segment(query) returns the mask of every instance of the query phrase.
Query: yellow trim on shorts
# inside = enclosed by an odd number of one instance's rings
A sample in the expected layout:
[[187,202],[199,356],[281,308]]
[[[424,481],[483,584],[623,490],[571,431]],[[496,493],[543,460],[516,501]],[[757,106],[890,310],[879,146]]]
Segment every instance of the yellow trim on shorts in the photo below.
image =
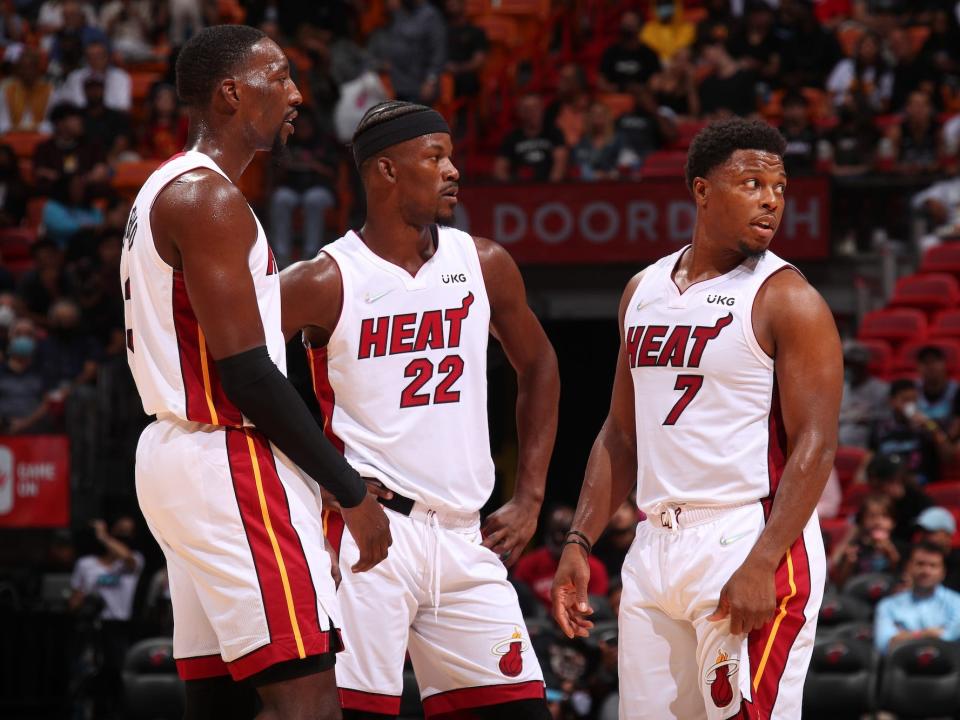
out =
[[300,659],[306,658],[306,654],[297,620],[290,586],[285,566],[278,542],[273,530],[263,488],[259,463],[254,442],[249,430],[244,428],[252,464],[257,491],[265,527],[274,551],[280,574],[291,623]]
[[198,342],[205,396],[210,414],[212,425],[219,425],[218,417],[212,397],[212,392],[205,339],[202,329],[197,323]]
[[794,577],[794,571],[791,552],[789,549],[786,554],[788,581],[790,588],[790,593],[784,597],[781,603],[779,612],[776,618],[753,680],[753,690],[757,691],[759,684],[780,625],[787,613],[787,605],[791,599],[797,595],[797,589]]

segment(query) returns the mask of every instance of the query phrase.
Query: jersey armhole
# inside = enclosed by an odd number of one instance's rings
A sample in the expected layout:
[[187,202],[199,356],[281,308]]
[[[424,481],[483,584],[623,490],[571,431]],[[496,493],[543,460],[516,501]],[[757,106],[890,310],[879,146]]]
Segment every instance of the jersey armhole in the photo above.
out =
[[320,252],[327,255],[334,264],[340,277],[341,282],[340,295],[340,309],[336,321],[330,331],[325,348],[329,348],[338,336],[339,327],[344,326],[344,316],[348,309],[348,304],[345,298],[350,297],[352,288],[348,287],[349,282],[341,264],[337,259],[335,252],[331,252],[329,248],[322,248]]
[[792,271],[804,277],[798,269],[789,263],[785,263],[772,271],[758,284],[754,293],[747,322],[743,324],[744,335],[748,346],[757,358],[769,369],[773,370],[775,359],[766,353],[760,344],[756,336],[753,323],[755,306],[761,289],[773,277],[784,271]]

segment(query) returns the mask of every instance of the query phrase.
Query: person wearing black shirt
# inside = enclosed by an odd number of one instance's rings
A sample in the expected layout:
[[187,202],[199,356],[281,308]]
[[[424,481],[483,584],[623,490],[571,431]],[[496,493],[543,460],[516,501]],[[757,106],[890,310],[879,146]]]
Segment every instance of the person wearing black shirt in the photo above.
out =
[[504,182],[512,180],[559,181],[565,177],[568,157],[568,151],[564,144],[564,138],[555,128],[545,126],[543,119],[543,102],[537,94],[527,94],[518,102],[519,127],[511,132],[504,138],[494,166],[494,178]]
[[937,82],[936,74],[926,58],[915,50],[913,43],[905,30],[900,27],[891,31],[887,39],[888,46],[894,60],[893,73],[893,86],[890,101],[890,111],[899,112],[904,109],[911,93],[917,89],[933,95]]
[[781,0],[775,33],[780,44],[781,78],[784,85],[795,87],[823,87],[828,74],[843,54],[834,35],[823,28],[817,20],[811,3],[800,0]]
[[104,81],[102,76],[91,75],[84,81],[84,91],[86,102],[84,110],[84,137],[104,149],[108,157],[113,158],[131,147],[131,131],[129,114],[104,106]]
[[756,111],[757,107],[755,89],[756,73],[743,68],[730,56],[722,42],[710,41],[702,48],[702,57],[710,72],[702,81],[699,88],[701,111],[704,115],[719,114],[730,114],[746,116]]
[[620,117],[617,122],[617,127],[625,148],[630,151],[632,161],[640,164],[647,155],[659,149],[673,140],[676,135],[675,113],[666,108],[661,108],[649,86],[642,84],[634,84],[630,89],[635,101],[634,108]]
[[477,95],[480,89],[479,72],[485,61],[489,45],[485,32],[479,27],[468,22],[464,7],[464,0],[446,0],[447,24],[447,59],[446,70],[454,75],[454,97],[471,97]]
[[634,83],[646,83],[653,74],[660,71],[661,65],[657,54],[638,39],[641,23],[639,16],[634,12],[625,12],[621,17],[619,39],[605,50],[600,61],[600,74],[598,78],[598,84],[601,90],[609,92],[625,92]]
[[782,101],[783,118],[780,130],[787,143],[783,158],[788,175],[808,175],[814,173],[816,162],[818,137],[810,121],[808,102],[800,92],[790,92],[785,95]]
[[742,66],[754,70],[764,81],[773,82],[778,73],[780,65],[779,43],[774,31],[775,16],[772,7],[763,0],[749,0],[743,23],[732,35],[727,44],[731,56],[739,61]]

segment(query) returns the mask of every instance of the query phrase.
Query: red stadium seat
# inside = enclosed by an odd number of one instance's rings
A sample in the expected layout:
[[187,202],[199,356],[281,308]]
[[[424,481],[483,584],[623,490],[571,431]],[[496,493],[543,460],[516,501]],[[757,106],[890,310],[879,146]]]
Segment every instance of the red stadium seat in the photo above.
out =
[[923,273],[945,273],[960,277],[960,243],[951,242],[929,248],[924,254],[918,272]]
[[890,373],[894,356],[893,349],[888,341],[880,339],[862,339],[858,341],[870,352],[870,359],[868,365],[868,371],[873,375],[877,377],[886,379]]
[[948,338],[939,338],[917,341],[910,341],[901,347],[893,363],[891,372],[895,374],[916,372],[917,368],[916,362],[916,355],[921,348],[928,346],[935,346],[940,348],[945,354],[948,371],[950,375],[960,374],[960,340]]
[[874,311],[866,314],[861,323],[858,334],[858,339],[883,339],[895,346],[911,340],[923,340],[927,334],[927,321],[925,313],[919,310],[911,308],[893,308]]
[[834,463],[841,486],[844,491],[853,483],[855,475],[867,454],[867,451],[863,448],[851,446],[842,446],[837,449]]
[[863,500],[870,492],[870,487],[865,483],[854,483],[846,487],[844,491],[840,509],[838,514],[842,516],[847,516],[855,514],[858,511]]
[[120,163],[116,166],[112,184],[117,191],[124,195],[135,196],[143,184],[150,175],[164,161],[160,160],[145,160]]
[[901,278],[897,281],[893,296],[889,303],[889,307],[912,307],[930,311],[934,311],[956,306],[960,300],[960,286],[954,276],[943,273],[932,273],[911,275]]
[[929,328],[929,337],[934,338],[960,338],[960,309],[950,309],[939,312],[934,318],[932,323]]
[[606,106],[610,111],[614,118],[618,118],[623,115],[632,111],[635,106],[635,102],[633,98],[630,94],[622,93],[604,93],[598,95],[596,100]]
[[677,136],[669,146],[670,150],[687,150],[696,134],[707,124],[697,121],[682,122],[677,124]]
[[828,554],[832,552],[847,534],[851,526],[849,520],[845,517],[839,517],[835,518],[825,518],[820,520],[820,527],[825,540],[826,550]]
[[0,144],[9,145],[17,156],[19,158],[32,158],[35,150],[38,145],[51,137],[49,134],[34,132],[8,132],[0,136]]
[[943,507],[960,509],[960,481],[950,481],[948,482],[939,482],[929,484],[923,487],[923,491],[938,505]]

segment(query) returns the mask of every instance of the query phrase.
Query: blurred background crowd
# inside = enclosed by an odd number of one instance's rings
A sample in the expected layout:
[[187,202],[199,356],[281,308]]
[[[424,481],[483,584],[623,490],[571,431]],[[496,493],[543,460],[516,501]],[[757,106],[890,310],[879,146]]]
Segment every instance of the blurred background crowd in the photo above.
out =
[[[391,97],[433,105],[450,121],[466,200],[502,189],[519,198],[597,187],[597,198],[680,187],[685,150],[704,123],[732,114],[765,118],[787,138],[787,175],[819,183],[818,250],[798,244],[788,253],[829,301],[845,339],[846,375],[837,466],[819,507],[831,575],[805,700],[810,718],[855,718],[878,709],[904,718],[960,715],[960,394],[960,178],[960,2],[948,0],[240,0],[0,0],[0,717],[178,718],[179,687],[169,658],[170,608],[162,557],[137,512],[132,482],[135,441],[146,422],[126,365],[119,259],[131,199],[155,166],[184,147],[187,124],[176,97],[173,66],[179,46],[205,24],[242,22],[259,27],[286,50],[304,101],[287,154],[258,157],[240,181],[282,265],[307,257],[363,219],[365,209],[346,143],[366,108]],[[598,625],[589,641],[561,639],[549,616],[549,587],[591,442],[605,412],[617,340],[616,299],[627,277],[652,258],[630,245],[615,263],[590,244],[563,264],[519,255],[533,303],[558,351],[565,385],[558,445],[537,541],[512,570],[556,718],[616,718],[618,574],[640,516],[626,502],[596,547],[590,588]],[[510,495],[516,455],[510,366],[492,350],[490,413],[498,481],[491,508]],[[291,377],[310,401],[309,371],[296,340],[288,349]],[[62,470],[62,492],[54,504],[20,512],[46,493]],[[418,717],[411,676],[403,713]]]

